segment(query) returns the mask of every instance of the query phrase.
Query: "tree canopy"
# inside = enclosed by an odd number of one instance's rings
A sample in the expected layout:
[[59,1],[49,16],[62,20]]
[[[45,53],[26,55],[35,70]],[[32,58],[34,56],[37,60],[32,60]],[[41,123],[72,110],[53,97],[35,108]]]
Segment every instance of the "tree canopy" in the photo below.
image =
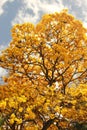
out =
[[8,70],[9,74],[8,77],[4,77],[5,84],[0,87],[0,117],[1,115],[0,124],[2,130],[44,130],[57,130],[74,129],[75,125],[79,124],[80,125],[87,122],[87,113],[86,109],[87,105],[87,29],[85,29],[80,21],[75,19],[72,15],[69,14],[64,10],[59,13],[49,14],[45,14],[42,18],[40,22],[36,25],[30,24],[32,23],[17,24],[13,27],[11,31],[12,35],[12,39],[7,49],[4,50],[0,56],[0,66]]

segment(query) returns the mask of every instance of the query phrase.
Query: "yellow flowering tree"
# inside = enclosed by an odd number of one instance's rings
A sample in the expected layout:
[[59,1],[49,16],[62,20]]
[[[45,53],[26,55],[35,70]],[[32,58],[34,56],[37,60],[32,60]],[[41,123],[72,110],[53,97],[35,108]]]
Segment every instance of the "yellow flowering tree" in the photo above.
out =
[[63,12],[52,14],[47,14],[43,16],[41,21],[35,26],[30,23],[18,24],[13,27],[11,31],[12,33],[12,40],[8,48],[1,53],[0,60],[0,66],[8,70],[9,74],[8,77],[3,77],[5,84],[0,87],[0,125],[2,130],[45,130],[49,129],[57,130],[74,129],[75,125],[79,124],[86,123],[87,119],[87,114],[86,110],[87,104],[87,35],[87,29],[85,29],[80,21],[76,20],[73,16],[69,15],[66,11],[61,11]]

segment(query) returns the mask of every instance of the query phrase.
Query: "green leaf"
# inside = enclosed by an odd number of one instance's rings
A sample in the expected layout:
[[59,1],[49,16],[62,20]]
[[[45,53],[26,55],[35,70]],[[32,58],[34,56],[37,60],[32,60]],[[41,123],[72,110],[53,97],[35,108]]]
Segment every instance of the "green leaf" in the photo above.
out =
[[4,118],[0,117],[0,128],[4,123]]

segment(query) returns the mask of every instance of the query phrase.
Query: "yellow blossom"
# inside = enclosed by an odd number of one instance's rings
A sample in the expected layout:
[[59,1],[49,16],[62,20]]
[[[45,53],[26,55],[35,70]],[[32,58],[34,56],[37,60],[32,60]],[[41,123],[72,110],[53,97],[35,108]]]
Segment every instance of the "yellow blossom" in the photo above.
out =
[[22,112],[23,110],[23,108],[21,106],[19,109],[19,112]]
[[[26,117],[27,118],[34,119],[35,117],[34,111],[33,113],[31,109],[29,106],[26,110],[26,112],[29,114],[25,115]],[[28,117],[28,115],[29,115],[29,116]]]
[[15,123],[14,122],[14,119],[10,119],[9,122],[11,124]]
[[26,102],[27,99],[26,98],[23,94],[21,97],[17,97],[17,100],[20,104],[22,102]]
[[6,101],[3,101],[3,99],[0,103],[0,107],[1,109],[5,109],[6,107]]
[[27,107],[26,111],[29,113],[31,110],[31,108],[29,107]]
[[15,114],[13,112],[10,117],[11,118],[15,119],[13,118],[15,118]]
[[29,114],[25,114],[25,119],[29,119]]
[[15,108],[15,104],[16,105],[14,101],[10,101],[12,102],[9,102],[9,107],[10,107],[13,108],[11,107]]
[[20,118],[21,119],[15,118],[15,120],[17,124],[21,124],[22,123],[22,119]]

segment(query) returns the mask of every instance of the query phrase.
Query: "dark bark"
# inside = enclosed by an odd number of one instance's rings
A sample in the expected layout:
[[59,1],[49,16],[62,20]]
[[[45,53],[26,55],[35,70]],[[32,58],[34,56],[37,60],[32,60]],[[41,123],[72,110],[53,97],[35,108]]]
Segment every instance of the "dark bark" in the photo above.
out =
[[43,126],[42,130],[47,130],[50,126],[52,123],[53,125],[54,119],[51,119],[49,120],[43,124]]

